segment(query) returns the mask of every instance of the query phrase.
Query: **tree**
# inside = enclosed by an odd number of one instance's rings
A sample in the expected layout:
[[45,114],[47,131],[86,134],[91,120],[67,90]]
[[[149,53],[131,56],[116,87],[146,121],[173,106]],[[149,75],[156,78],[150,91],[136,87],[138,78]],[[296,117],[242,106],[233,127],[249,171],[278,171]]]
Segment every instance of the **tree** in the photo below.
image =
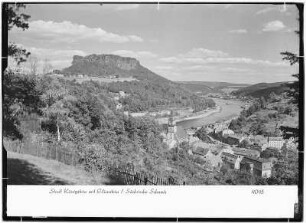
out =
[[212,141],[210,137],[209,138],[208,133],[205,127],[202,127],[202,128],[196,131],[194,135],[200,139],[205,142],[211,143]]
[[10,43],[8,47],[8,56],[9,56],[13,57],[17,64],[18,65],[23,62],[25,62],[28,57],[29,57],[31,53],[26,51],[26,49],[21,48],[23,47],[18,46],[14,43]]
[[266,101],[264,97],[263,96],[260,98],[261,108],[265,109],[266,107],[267,102]]
[[[289,88],[290,89],[286,91],[289,97],[291,97],[294,104],[298,104],[299,100],[299,83],[300,77],[299,73],[291,75],[298,80],[291,83],[286,84]],[[281,52],[282,57],[283,55],[283,60],[288,60],[291,66],[296,64],[299,62],[299,58],[298,55],[287,51],[285,52]]]
[[[21,111],[27,110],[31,108],[31,107],[35,109],[39,103],[38,97],[39,93],[35,91],[35,80],[30,77],[25,78],[16,76],[12,71],[4,71],[6,70],[8,58],[4,56],[2,58],[3,86],[3,117],[4,135],[7,136],[21,138],[22,136],[17,127],[19,123],[17,116]],[[9,57],[14,58],[18,65],[26,60],[26,58],[31,54],[21,47],[14,43],[7,43],[8,31],[14,27],[16,28],[20,28],[24,30],[29,27],[27,21],[31,16],[21,13],[20,14],[20,9],[25,7],[25,5],[19,3],[15,4],[8,3],[4,3],[3,8],[4,14],[2,23],[4,32],[3,45],[2,52],[6,53],[7,51]],[[33,106],[28,106],[32,103]],[[37,105],[34,104],[37,102]]]
[[8,18],[8,30],[10,30],[14,27],[20,28],[24,30],[29,28],[29,26],[27,22],[30,17],[30,16],[23,13],[20,13],[20,9],[27,7],[24,5],[26,4],[16,3],[10,4],[12,3],[8,4],[4,4],[4,6],[7,18]]
[[17,127],[19,123],[18,116],[19,114],[27,112],[35,113],[39,113],[40,102],[40,98],[41,92],[36,89],[36,81],[33,76],[23,75],[15,75],[11,70],[6,70],[3,75],[3,127],[4,135],[9,137],[16,138],[23,138]]
[[247,139],[243,139],[245,140],[242,140],[241,144],[240,142],[238,146],[242,148],[249,148],[251,144],[251,142]]
[[[304,68],[304,55],[298,55],[298,54],[287,51],[283,52],[281,52],[282,57],[283,55],[283,60],[289,61],[289,62],[291,66],[297,64],[299,65],[299,72],[302,72]],[[287,93],[292,99],[293,103],[298,105],[299,103],[299,94],[300,88],[299,86],[300,78],[302,78],[299,74],[293,74],[292,76],[297,79],[297,80],[292,83],[286,84],[289,88],[288,92]],[[300,36],[299,40],[299,44],[301,51],[299,52],[303,52],[302,50],[304,46],[303,40],[303,36]],[[303,6],[296,5],[298,9],[300,18],[303,16]],[[300,35],[300,31],[302,30],[303,23],[301,21],[300,23],[300,30],[298,30],[294,32],[299,35]]]
[[53,68],[48,59],[46,59],[44,60],[43,69],[43,74],[46,74],[52,71]]
[[41,96],[41,101],[43,102],[43,106],[42,111],[46,119],[49,120],[56,125],[57,138],[57,142],[61,140],[61,136],[60,127],[61,125],[64,121],[65,117],[67,117],[69,110],[64,106],[65,100],[65,96],[67,96],[67,92],[66,89],[57,82],[51,82],[49,87]]
[[[24,30],[29,28],[28,22],[27,22],[30,17],[31,16],[20,12],[21,10],[22,9],[26,7],[25,4],[17,3],[4,3],[3,5],[5,14],[7,19],[7,23],[4,23],[4,30],[8,30],[8,31],[15,27]],[[22,62],[26,61],[26,59],[30,54],[29,52],[14,43],[9,43],[7,48],[8,56],[10,56],[14,58],[18,64],[22,63]],[[7,59],[5,62],[4,70],[5,69],[7,64]]]
[[30,68],[30,72],[32,75],[36,75],[37,74],[38,66],[38,58],[34,56],[32,56],[29,58]]

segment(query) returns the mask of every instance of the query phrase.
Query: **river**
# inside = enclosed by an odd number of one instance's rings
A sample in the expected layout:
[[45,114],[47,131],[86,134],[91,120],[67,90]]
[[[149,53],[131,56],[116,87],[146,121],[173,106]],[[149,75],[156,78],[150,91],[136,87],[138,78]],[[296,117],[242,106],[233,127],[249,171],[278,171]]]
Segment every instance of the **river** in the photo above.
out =
[[177,126],[181,126],[185,129],[193,127],[200,127],[208,124],[215,123],[219,121],[224,121],[232,118],[239,115],[242,110],[241,106],[245,103],[242,102],[237,100],[227,100],[215,98],[213,99],[218,107],[219,106],[221,107],[220,111],[218,112],[213,113],[205,117],[198,118],[187,120],[177,122]]

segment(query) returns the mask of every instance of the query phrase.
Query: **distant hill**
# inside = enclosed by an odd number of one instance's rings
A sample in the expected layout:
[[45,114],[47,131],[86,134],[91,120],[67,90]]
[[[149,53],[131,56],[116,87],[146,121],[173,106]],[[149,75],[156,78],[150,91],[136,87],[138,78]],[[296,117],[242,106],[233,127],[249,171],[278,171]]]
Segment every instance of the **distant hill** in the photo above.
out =
[[286,87],[286,83],[288,82],[277,82],[273,83],[260,83],[243,88],[240,89],[231,93],[234,95],[239,96],[251,96],[257,98],[263,97],[267,98],[273,91],[276,94],[280,94],[285,91],[288,87]]
[[[138,80],[136,81],[131,81],[104,83],[102,87],[112,93],[123,91],[129,95],[129,96],[119,101],[123,104],[123,109],[133,112],[137,112],[161,108],[169,108],[169,106],[177,107],[192,107],[195,111],[199,111],[215,105],[212,100],[199,97],[189,90],[176,83],[158,75],[141,65],[139,61],[133,58],[107,54],[96,55],[96,53],[85,57],[79,56],[74,56],[72,64],[70,67],[66,68],[61,71],[65,76],[84,75],[91,77],[101,77],[114,76],[122,78],[132,77]],[[88,77],[84,77],[85,80]]]
[[118,55],[104,54],[99,55],[94,54],[83,57],[76,55],[73,58],[72,64],[70,67],[62,69],[62,73],[66,75],[76,75],[80,74],[95,77],[102,77],[112,75],[117,75],[124,78],[129,77],[133,77],[139,80],[165,81],[169,82],[169,80],[158,75],[149,70],[141,65],[139,61],[134,58],[117,56]]
[[223,82],[218,82],[198,81],[178,81],[177,83],[181,84],[183,86],[191,91],[195,93],[200,93],[204,95],[211,93],[222,93],[239,89],[243,87],[250,86],[247,84],[242,84]]

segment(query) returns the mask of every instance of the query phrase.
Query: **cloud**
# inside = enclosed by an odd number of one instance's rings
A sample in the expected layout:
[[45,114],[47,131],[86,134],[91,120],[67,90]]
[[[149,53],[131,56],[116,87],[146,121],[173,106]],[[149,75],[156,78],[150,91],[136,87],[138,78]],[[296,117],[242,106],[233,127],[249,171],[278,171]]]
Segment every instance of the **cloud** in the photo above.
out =
[[139,8],[140,5],[138,4],[121,4],[116,6],[116,10],[120,11],[127,10],[131,10]]
[[55,49],[43,48],[29,47],[25,47],[30,53],[31,51],[31,55],[34,55],[39,58],[55,59],[70,58],[72,61],[72,56],[75,55],[85,56],[86,54],[87,53],[81,50],[62,49]]
[[255,13],[256,15],[265,14],[269,12],[279,10],[277,8],[273,7],[268,7],[264,8],[260,10]]
[[260,10],[255,13],[257,15],[261,15],[266,14],[270,12],[277,12],[284,13],[286,15],[291,15],[291,12],[290,14],[289,10],[291,6],[289,5],[287,6],[284,4],[285,5],[273,6],[266,7]]
[[37,38],[47,40],[59,42],[63,42],[72,43],[82,40],[90,41],[109,42],[115,43],[138,42],[142,42],[143,40],[142,38],[136,35],[121,35],[109,32],[106,31],[100,28],[94,28],[88,27],[84,25],[78,24],[73,23],[69,21],[58,22],[50,21],[37,20],[35,21],[29,22],[29,30],[23,31],[15,28],[10,32],[14,35],[23,35],[21,36],[29,35],[33,38]]
[[193,49],[186,53],[175,56],[160,58],[160,62],[161,61],[165,63],[185,65],[187,66],[194,65],[218,64],[241,64],[254,65],[275,66],[286,66],[288,65],[284,62],[273,62],[266,60],[258,60],[250,58],[242,57],[232,57],[227,53],[222,51],[218,51],[210,50],[202,48],[195,48],[197,49]]
[[252,70],[243,68],[229,67],[224,67],[226,68],[222,68],[221,70],[227,72],[248,72]]
[[[288,73],[293,73],[289,70],[293,68],[283,61],[275,62],[267,60],[244,57],[233,56],[226,52],[216,50],[201,48],[194,48],[186,52],[167,57],[159,58],[159,64],[151,68],[157,73],[172,80],[201,80],[220,81],[243,82],[259,82],[264,81],[269,77],[270,73],[277,73],[285,71]],[[278,81],[277,77],[274,78],[270,78],[274,81]]]
[[[45,48],[41,48],[25,46],[20,44],[17,44],[20,46],[26,49],[27,49],[27,51],[31,52],[31,57],[34,57],[38,59],[38,70],[41,71],[45,60],[49,60],[47,61],[52,65],[54,69],[62,69],[62,68],[70,66],[74,55],[86,56],[88,54],[82,50],[63,49]],[[30,63],[26,62],[22,64],[22,67],[29,67],[29,64]],[[12,68],[16,65],[12,63]]]
[[170,70],[175,68],[172,66],[155,66],[154,69],[159,70]]
[[247,32],[247,30],[245,29],[239,29],[235,30],[230,30],[229,33],[240,34],[246,34]]
[[139,59],[150,58],[156,58],[157,56],[157,55],[149,51],[138,51],[122,50],[116,50],[118,51],[113,51],[112,54],[118,55],[126,57],[130,57]]
[[283,30],[286,26],[283,24],[284,23],[278,20],[274,20],[276,21],[267,22],[269,23],[264,24],[264,26],[262,30],[262,31],[267,32],[273,32]]
[[193,49],[186,53],[181,55],[183,57],[194,58],[198,58],[198,57],[202,58],[215,57],[223,57],[228,55],[228,54],[221,51],[205,49],[206,48],[193,48]]

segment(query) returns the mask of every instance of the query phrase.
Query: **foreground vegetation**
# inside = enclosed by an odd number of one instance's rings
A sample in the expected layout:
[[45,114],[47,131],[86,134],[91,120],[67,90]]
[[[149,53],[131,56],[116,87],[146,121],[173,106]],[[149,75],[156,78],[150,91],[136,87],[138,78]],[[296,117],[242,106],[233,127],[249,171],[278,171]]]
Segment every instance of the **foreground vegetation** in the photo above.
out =
[[201,170],[187,156],[183,158],[177,153],[173,151],[168,151],[167,146],[163,143],[160,134],[162,128],[149,118],[134,118],[130,116],[124,116],[122,112],[118,112],[115,108],[115,104],[106,88],[95,82],[88,82],[78,83],[60,78],[56,78],[45,76],[40,76],[16,74],[8,70],[4,75],[4,136],[10,140],[19,140],[24,147],[45,146],[53,146],[63,149],[68,147],[78,153],[80,158],[78,162],[89,171],[95,170],[101,166],[111,167],[133,165],[136,171],[163,177],[175,177],[187,182],[194,182],[193,175]]

